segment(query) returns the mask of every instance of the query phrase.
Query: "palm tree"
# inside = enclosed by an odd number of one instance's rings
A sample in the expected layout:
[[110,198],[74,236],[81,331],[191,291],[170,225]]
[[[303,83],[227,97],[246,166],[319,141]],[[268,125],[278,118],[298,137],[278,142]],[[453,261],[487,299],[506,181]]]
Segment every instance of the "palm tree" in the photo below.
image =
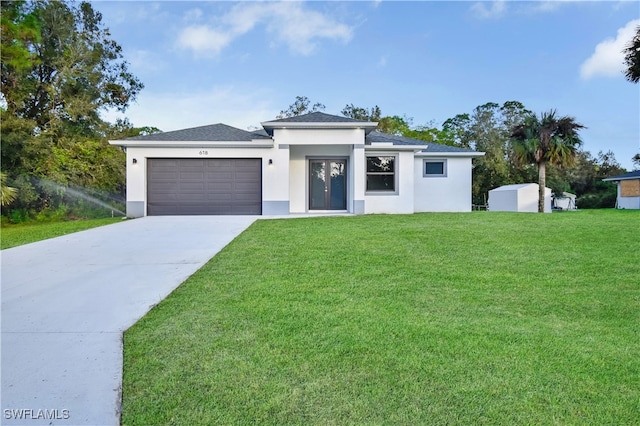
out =
[[555,109],[548,112],[542,113],[539,118],[534,114],[528,114],[522,123],[512,129],[511,139],[513,144],[515,156],[520,162],[534,163],[538,166],[539,178],[539,189],[538,212],[544,212],[544,200],[546,181],[546,163],[562,166],[570,165],[574,162],[578,148],[583,144],[578,134],[579,130],[586,127],[576,122],[574,118],[569,116],[557,117]]
[[0,205],[5,206],[9,204],[14,201],[17,195],[17,191],[15,188],[7,186],[6,183],[7,178],[6,173],[0,171]]
[[625,71],[625,76],[627,80],[633,83],[640,83],[640,25],[636,29],[636,33],[631,41],[630,40],[623,51],[625,55],[625,64],[627,67]]

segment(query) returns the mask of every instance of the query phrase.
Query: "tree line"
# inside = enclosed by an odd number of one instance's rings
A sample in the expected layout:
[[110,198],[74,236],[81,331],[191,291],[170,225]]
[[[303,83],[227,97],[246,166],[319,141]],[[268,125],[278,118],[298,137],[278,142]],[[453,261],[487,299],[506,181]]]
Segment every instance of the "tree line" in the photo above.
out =
[[[433,121],[423,125],[414,125],[411,117],[397,115],[389,116],[383,115],[379,106],[368,108],[347,104],[340,113],[345,117],[378,122],[378,131],[420,140],[485,152],[484,156],[474,160],[473,173],[473,204],[486,205],[489,190],[503,185],[530,182],[542,182],[541,188],[550,187],[555,194],[570,192],[578,196],[578,206],[582,208],[602,208],[615,206],[616,186],[609,182],[602,182],[603,178],[627,172],[617,161],[613,152],[599,152],[594,156],[581,148],[582,142],[578,133],[585,126],[569,116],[560,116],[553,110],[536,115],[519,101],[508,101],[501,104],[490,102],[478,106],[469,113],[461,113],[444,121],[441,126],[436,126]],[[312,104],[306,96],[298,96],[293,104],[279,113],[278,119],[326,109],[322,103]],[[634,159],[635,163],[640,167],[640,160]]]
[[[17,222],[39,218],[47,219],[82,217],[92,213],[93,204],[86,201],[95,198],[123,209],[126,181],[126,164],[124,150],[107,144],[109,140],[159,132],[155,127],[135,127],[126,119],[110,123],[103,120],[100,114],[109,108],[124,112],[144,88],[143,83],[129,71],[120,46],[112,37],[101,16],[88,1],[73,3],[51,0],[1,1],[1,61],[0,136],[2,141],[0,178],[2,218]],[[485,204],[488,190],[504,184],[537,181],[543,167],[546,184],[556,192],[570,191],[578,195],[579,207],[613,207],[615,200],[615,186],[600,179],[625,171],[617,162],[612,152],[599,152],[595,157],[580,148],[579,131],[582,125],[569,117],[558,117],[554,111],[537,116],[517,100],[500,104],[490,102],[450,118],[440,125],[430,122],[416,126],[409,116],[383,115],[380,106],[369,108],[348,104],[340,113],[347,117],[378,122],[378,130],[415,139],[484,151],[485,156],[474,161],[473,176],[473,203]],[[636,84],[640,79],[640,27],[625,49],[626,78]],[[280,118],[326,109],[321,103],[312,104],[305,96],[298,96],[293,104],[278,114]],[[74,199],[79,190],[87,194],[82,200]],[[640,168],[640,152],[633,160]],[[562,147],[556,146],[559,139],[566,143]]]
[[[99,13],[88,2],[72,3],[49,0],[32,1],[1,1],[1,72],[2,98],[0,102],[2,151],[1,164],[3,215],[18,222],[36,217],[82,215],[93,206],[85,201],[72,203],[70,187],[84,188],[91,193],[90,197],[101,197],[112,203],[124,200],[126,166],[124,151],[108,144],[108,140],[157,131],[153,128],[135,128],[125,119],[110,124],[101,119],[100,113],[110,107],[124,112],[145,86],[128,69],[128,64],[123,58],[121,46],[113,40]],[[80,211],[69,211],[71,205]]]

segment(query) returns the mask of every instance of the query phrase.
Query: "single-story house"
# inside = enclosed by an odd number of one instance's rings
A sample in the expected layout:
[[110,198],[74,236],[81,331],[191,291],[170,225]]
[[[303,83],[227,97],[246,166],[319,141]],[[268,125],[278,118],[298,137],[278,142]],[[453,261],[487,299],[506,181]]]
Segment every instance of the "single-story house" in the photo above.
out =
[[[539,186],[537,183],[525,183],[521,184],[515,184],[502,186],[489,191],[488,210],[493,211],[524,212],[538,212]],[[545,188],[544,213],[552,213],[551,200],[551,188]]]
[[114,145],[125,147],[127,161],[127,216],[132,217],[151,215],[196,215],[200,214],[279,215],[320,212],[342,212],[356,214],[382,213],[447,212],[471,211],[472,159],[485,153],[381,133],[375,130],[378,123],[315,112],[309,114],[263,122],[260,130],[246,131],[223,124],[218,124],[110,141]]
[[553,209],[562,210],[577,210],[576,200],[577,196],[574,194],[566,192],[562,192],[562,194],[552,194],[552,205]]
[[615,182],[617,185],[617,195],[616,208],[621,209],[640,209],[640,170],[635,171],[624,174],[603,179],[605,181]]

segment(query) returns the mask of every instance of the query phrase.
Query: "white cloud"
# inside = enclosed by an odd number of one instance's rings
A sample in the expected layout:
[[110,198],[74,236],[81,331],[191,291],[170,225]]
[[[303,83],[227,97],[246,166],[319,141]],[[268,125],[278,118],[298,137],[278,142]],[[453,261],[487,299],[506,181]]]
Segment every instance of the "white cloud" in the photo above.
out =
[[352,31],[348,26],[336,22],[321,13],[314,11],[306,10],[301,7],[301,3],[293,2],[272,3],[271,8],[274,19],[270,21],[268,28],[270,32],[276,33],[279,39],[288,44],[291,49],[299,53],[306,54],[312,53],[316,46],[315,40],[319,38],[323,38],[335,40],[349,41],[352,35]]
[[329,16],[306,8],[302,2],[241,3],[235,6],[231,10],[216,21],[216,25],[191,25],[183,29],[179,35],[177,43],[179,47],[191,50],[197,54],[216,54],[231,43],[234,39],[247,33],[260,24],[266,25],[267,32],[275,36],[276,41],[286,44],[292,51],[306,55],[313,53],[320,39],[326,39],[347,42],[352,38],[352,28],[335,20]]
[[618,29],[616,39],[608,38],[596,45],[594,52],[580,67],[580,74],[582,78],[586,80],[591,78],[600,76],[609,77],[622,77],[622,73],[624,69],[624,55],[623,51],[628,42],[633,38],[637,27],[640,23],[640,19],[636,19],[628,22],[624,27]]
[[505,0],[495,0],[491,2],[491,6],[487,8],[487,2],[479,2],[475,3],[471,6],[471,10],[478,18],[485,19],[496,19],[501,17],[505,14],[507,9]]
[[246,129],[250,126],[259,126],[260,122],[275,118],[279,110],[272,108],[269,101],[274,95],[267,90],[246,87],[226,86],[219,86],[204,91],[181,93],[168,92],[158,93],[145,92],[141,93],[136,103],[132,104],[125,114],[112,110],[106,111],[102,116],[106,121],[113,122],[118,118],[126,117],[136,126],[154,126],[164,131],[176,130],[218,123],[224,123],[242,129]]
[[177,41],[179,47],[192,50],[196,52],[205,53],[212,53],[217,54],[232,41],[232,35],[227,33],[214,30],[205,25],[193,25],[184,29],[180,34]]

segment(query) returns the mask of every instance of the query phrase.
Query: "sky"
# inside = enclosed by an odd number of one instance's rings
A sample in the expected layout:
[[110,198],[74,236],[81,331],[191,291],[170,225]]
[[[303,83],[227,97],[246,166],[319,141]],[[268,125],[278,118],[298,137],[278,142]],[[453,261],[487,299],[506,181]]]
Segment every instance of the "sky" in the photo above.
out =
[[244,129],[259,127],[261,122],[270,120],[301,96],[326,105],[324,112],[338,115],[347,104],[368,108],[378,105],[384,115],[407,116],[416,125],[432,124],[439,127],[446,119],[465,112],[471,114],[477,106],[490,102],[519,101],[538,114],[555,108],[559,115],[569,115],[588,128],[581,132],[585,150],[596,156],[599,151],[613,151],[619,164],[632,171],[632,156],[640,151],[640,86],[624,79],[624,48],[640,25],[640,1],[382,1],[264,1],[260,2],[202,1],[92,1],[116,42],[120,44],[131,72],[146,86],[125,114],[107,110],[103,117],[110,121],[126,116],[135,126],[154,126],[164,131],[221,123]]

